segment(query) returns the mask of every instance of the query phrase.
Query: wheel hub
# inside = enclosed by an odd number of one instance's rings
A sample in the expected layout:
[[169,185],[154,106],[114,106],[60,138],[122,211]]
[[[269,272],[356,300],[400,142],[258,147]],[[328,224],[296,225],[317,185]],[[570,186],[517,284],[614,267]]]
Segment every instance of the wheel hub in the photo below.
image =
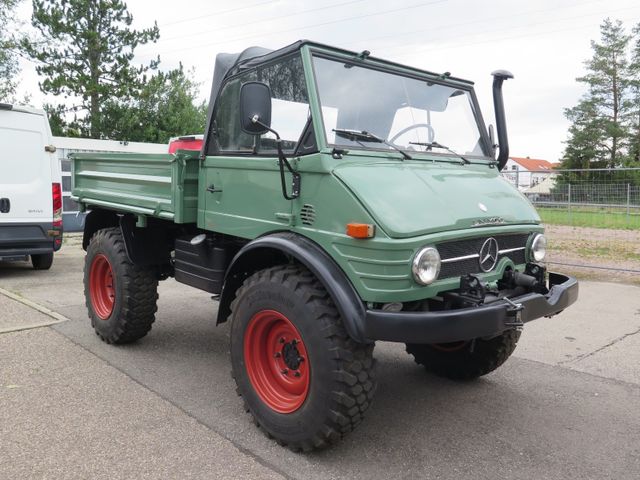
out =
[[284,344],[282,351],[282,355],[284,362],[287,366],[289,368],[293,370],[297,370],[304,359],[300,355],[297,345],[298,341],[295,339],[290,342]]

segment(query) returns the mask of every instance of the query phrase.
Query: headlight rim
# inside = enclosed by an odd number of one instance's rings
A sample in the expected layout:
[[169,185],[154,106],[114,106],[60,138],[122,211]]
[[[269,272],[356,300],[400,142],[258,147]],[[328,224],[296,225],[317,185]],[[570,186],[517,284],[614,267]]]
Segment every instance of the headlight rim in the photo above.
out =
[[[535,234],[531,243],[530,251],[531,259],[536,262],[543,262],[546,257],[547,241],[546,236],[542,233]],[[542,253],[540,257],[537,255],[540,251],[536,249],[540,241],[544,242],[542,248]]]
[[[418,251],[414,257],[412,263],[412,270],[414,281],[420,285],[424,286],[429,285],[436,281],[440,273],[442,263],[440,255],[438,250],[433,246],[425,246]],[[425,254],[429,252],[434,252],[437,257],[437,266],[434,273],[431,278],[426,281],[422,278],[420,267],[420,264]]]

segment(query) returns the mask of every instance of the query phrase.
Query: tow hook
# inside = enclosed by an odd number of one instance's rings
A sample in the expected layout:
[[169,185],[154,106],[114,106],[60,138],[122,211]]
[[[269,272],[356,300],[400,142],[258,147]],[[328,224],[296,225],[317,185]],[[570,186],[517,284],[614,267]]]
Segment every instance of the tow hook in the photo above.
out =
[[460,295],[475,302],[482,303],[487,295],[487,289],[486,284],[483,283],[480,278],[471,274],[460,277]]
[[524,324],[521,317],[522,317],[521,313],[524,308],[522,304],[513,302],[513,301],[506,297],[501,298],[511,306],[507,310],[507,314],[511,321],[505,322],[505,326],[512,327],[518,330],[522,330]]

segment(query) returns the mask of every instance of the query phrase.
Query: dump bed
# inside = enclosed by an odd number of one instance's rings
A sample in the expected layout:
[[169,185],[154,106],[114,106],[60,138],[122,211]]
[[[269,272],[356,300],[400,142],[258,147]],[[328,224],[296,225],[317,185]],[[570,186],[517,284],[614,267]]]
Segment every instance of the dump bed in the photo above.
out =
[[72,163],[72,198],[88,209],[99,207],[125,212],[156,217],[180,223],[196,223],[197,212],[199,152],[178,151],[178,154],[123,154],[79,153],[71,155]]

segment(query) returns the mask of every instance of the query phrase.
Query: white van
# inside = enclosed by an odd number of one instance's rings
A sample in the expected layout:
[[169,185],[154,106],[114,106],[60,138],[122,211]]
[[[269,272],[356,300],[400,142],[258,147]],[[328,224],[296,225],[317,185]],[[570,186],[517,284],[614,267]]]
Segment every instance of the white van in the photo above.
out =
[[27,260],[30,256],[34,269],[49,269],[52,263],[54,252],[60,249],[62,242],[62,196],[60,167],[52,141],[50,126],[45,112],[25,106],[14,106],[0,103],[0,261]]

